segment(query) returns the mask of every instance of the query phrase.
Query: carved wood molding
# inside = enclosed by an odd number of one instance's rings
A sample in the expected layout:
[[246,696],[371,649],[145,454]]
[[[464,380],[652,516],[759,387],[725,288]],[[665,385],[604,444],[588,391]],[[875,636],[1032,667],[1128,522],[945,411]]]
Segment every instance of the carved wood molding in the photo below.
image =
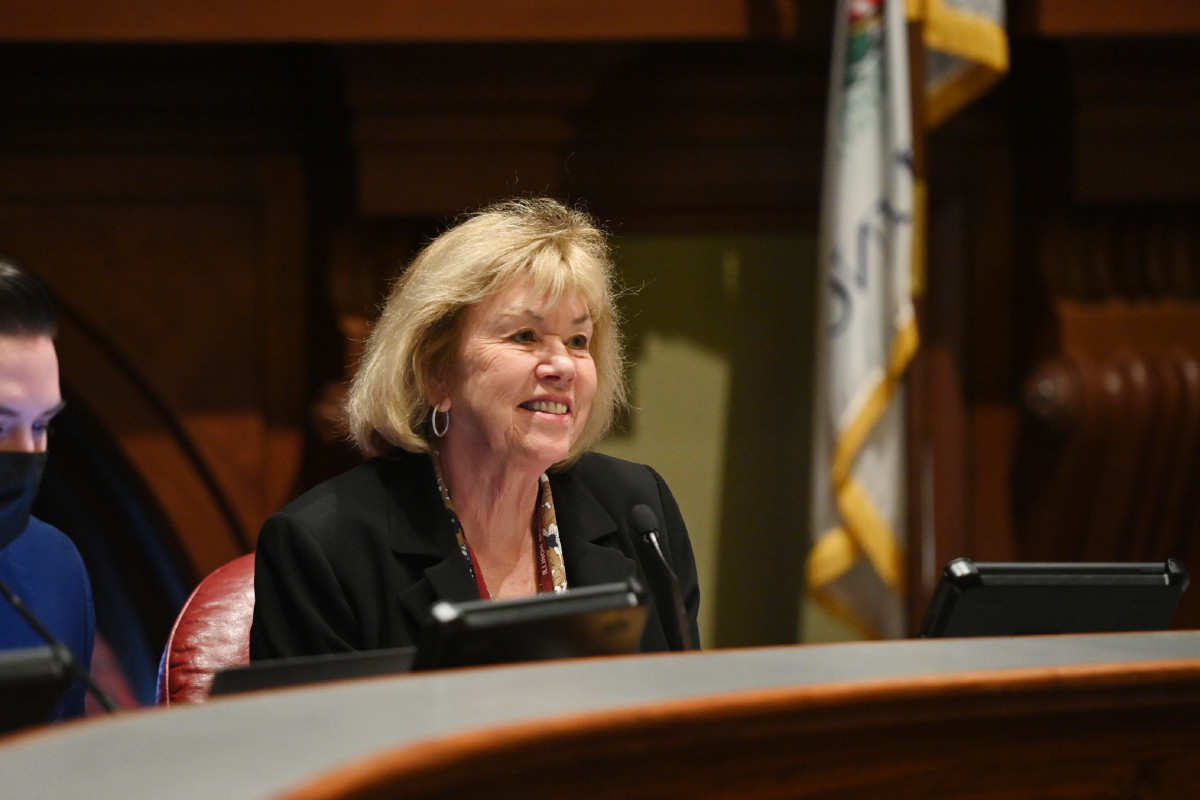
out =
[[1016,467],[1014,507],[1024,556],[1069,560],[1158,559],[1192,552],[1199,517],[1195,500],[1200,497],[1200,352],[1180,347],[1167,350],[1126,350],[1111,358],[1096,359],[1083,355],[1063,355],[1043,362],[1027,381],[1023,402],[1023,444]]

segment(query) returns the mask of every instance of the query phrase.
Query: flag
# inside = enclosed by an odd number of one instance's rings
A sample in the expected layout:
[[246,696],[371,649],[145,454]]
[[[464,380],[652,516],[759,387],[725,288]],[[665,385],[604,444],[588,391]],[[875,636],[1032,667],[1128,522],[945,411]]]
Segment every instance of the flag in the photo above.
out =
[[806,567],[808,592],[824,607],[871,639],[904,635],[905,553],[902,534],[905,514],[903,375],[918,346],[911,287],[914,197],[906,10],[903,0],[839,0],[835,25],[827,129],[820,243],[819,329],[814,430],[813,541]]
[[1005,0],[909,0],[909,18],[922,23],[922,38],[925,46],[924,93],[926,108],[924,126],[927,130],[935,128],[984,93],[1008,70],[1009,52],[1005,26]]
[[990,88],[1008,68],[1004,0],[839,0],[835,23],[822,206],[820,307],[814,430],[813,541],[806,568],[807,590],[821,605],[868,638],[890,638],[905,635],[906,510],[904,374],[917,349],[918,337],[912,295],[923,283],[924,189],[913,170],[907,20],[920,22],[925,65],[922,90],[926,113],[920,129],[934,129]]

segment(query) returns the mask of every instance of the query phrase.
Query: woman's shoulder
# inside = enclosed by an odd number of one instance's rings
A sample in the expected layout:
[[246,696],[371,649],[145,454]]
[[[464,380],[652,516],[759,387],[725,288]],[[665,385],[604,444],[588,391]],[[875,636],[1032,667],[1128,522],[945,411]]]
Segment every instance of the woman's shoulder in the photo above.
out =
[[647,465],[619,458],[595,451],[587,451],[573,464],[567,468],[568,472],[573,471],[585,473],[631,473],[644,472],[649,469]]
[[661,482],[661,478],[653,468],[647,465],[596,452],[588,452],[562,472],[560,480],[583,484],[591,488],[626,488],[630,490],[655,487]]
[[423,481],[433,481],[431,464],[428,455],[400,451],[391,454],[375,457],[315,485],[302,493],[277,512],[280,515],[299,517],[334,515],[343,517],[374,510],[391,495]]

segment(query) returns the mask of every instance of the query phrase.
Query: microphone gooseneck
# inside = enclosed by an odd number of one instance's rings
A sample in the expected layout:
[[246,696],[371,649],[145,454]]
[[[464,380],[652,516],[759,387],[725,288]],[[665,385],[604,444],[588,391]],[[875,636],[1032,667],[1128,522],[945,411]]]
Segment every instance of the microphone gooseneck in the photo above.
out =
[[689,650],[693,648],[681,591],[678,580],[660,543],[659,523],[653,511],[646,504],[639,504],[633,507],[631,514],[634,525],[655,556],[657,563],[663,568],[670,590],[670,598],[674,611],[674,618],[678,646],[672,649]]
[[89,673],[82,666],[69,647],[51,633],[17,594],[4,581],[0,579],[0,592],[18,613],[47,644],[54,656],[74,680],[79,680],[105,711],[110,712],[118,711],[118,707],[114,700],[97,685]]

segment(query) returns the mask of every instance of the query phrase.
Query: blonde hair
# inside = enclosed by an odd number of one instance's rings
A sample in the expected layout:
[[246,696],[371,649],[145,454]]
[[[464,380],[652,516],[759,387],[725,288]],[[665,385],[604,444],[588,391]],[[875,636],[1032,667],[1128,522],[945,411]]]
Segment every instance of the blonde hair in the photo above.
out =
[[373,456],[395,447],[416,452],[429,452],[429,422],[436,376],[454,360],[465,310],[522,279],[531,279],[534,294],[553,302],[575,293],[585,302],[594,325],[589,347],[597,369],[597,387],[588,419],[563,466],[574,461],[608,431],[627,398],[624,356],[616,302],[618,291],[607,238],[588,215],[549,198],[503,200],[470,215],[428,243],[395,284],[367,343],[360,366],[350,388],[347,404],[348,427],[359,449]]

